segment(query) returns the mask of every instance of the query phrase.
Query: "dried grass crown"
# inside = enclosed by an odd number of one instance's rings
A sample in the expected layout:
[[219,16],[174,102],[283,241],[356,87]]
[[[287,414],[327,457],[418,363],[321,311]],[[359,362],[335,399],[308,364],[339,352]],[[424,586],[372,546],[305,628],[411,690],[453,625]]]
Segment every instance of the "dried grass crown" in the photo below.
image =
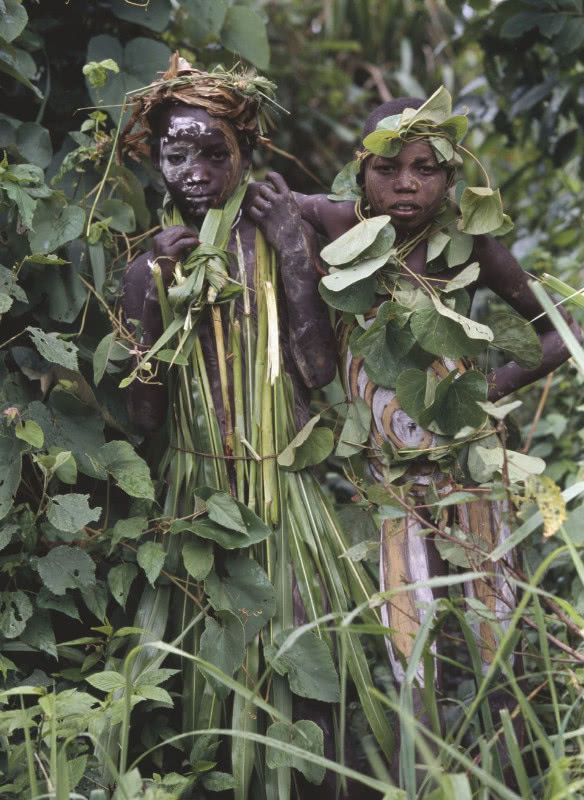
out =
[[205,109],[210,115],[227,121],[234,126],[239,136],[252,148],[273,124],[267,106],[278,107],[274,98],[275,84],[251,70],[242,70],[235,68],[227,70],[219,66],[209,72],[196,69],[176,52],[171,57],[168,70],[157,80],[143,88],[131,93],[129,99],[132,115],[121,136],[121,148],[134,157],[149,156],[152,133],[151,120],[154,111],[164,104],[175,102]]
[[439,164],[454,168],[463,162],[463,157],[469,157],[478,164],[487,186],[468,186],[459,182],[456,199],[461,215],[458,224],[458,230],[472,235],[485,234],[503,235],[512,228],[511,220],[504,212],[499,190],[492,188],[487,173],[477,157],[460,144],[468,129],[468,120],[466,114],[452,114],[452,96],[443,86],[418,108],[405,108],[401,113],[382,119],[374,130],[363,139],[362,148],[357,151],[355,160],[346,165],[333,182],[331,200],[359,200],[364,195],[358,177],[363,161],[375,155],[390,158],[397,156],[405,143],[424,140],[431,146]]

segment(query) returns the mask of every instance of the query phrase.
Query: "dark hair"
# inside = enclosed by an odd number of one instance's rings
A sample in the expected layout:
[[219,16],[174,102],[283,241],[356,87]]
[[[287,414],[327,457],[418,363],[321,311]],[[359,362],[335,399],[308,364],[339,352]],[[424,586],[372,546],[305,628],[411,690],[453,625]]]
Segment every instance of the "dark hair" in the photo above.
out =
[[376,107],[368,116],[364,124],[362,134],[362,138],[364,138],[375,130],[379,122],[384,118],[402,113],[407,108],[412,108],[417,109],[425,102],[423,99],[412,97],[400,97],[384,103]]

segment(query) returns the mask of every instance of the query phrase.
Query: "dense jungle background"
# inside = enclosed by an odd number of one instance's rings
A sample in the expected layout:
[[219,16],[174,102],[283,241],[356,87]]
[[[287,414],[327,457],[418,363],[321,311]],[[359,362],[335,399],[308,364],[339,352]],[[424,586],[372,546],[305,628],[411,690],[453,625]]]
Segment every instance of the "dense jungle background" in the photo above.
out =
[[[543,381],[518,393],[521,403],[506,420],[516,449],[545,460],[545,476],[518,505],[513,537],[525,558],[521,604],[501,645],[501,656],[485,676],[469,642],[451,646],[449,695],[429,697],[440,705],[448,725],[425,732],[410,711],[415,665],[402,692],[393,687],[379,626],[348,619],[349,628],[364,639],[372,686],[388,730],[402,730],[401,776],[397,781],[390,748],[372,733],[340,663],[340,724],[356,747],[349,764],[338,752],[335,766],[324,760],[322,737],[274,715],[267,739],[245,720],[271,714],[262,686],[241,680],[240,609],[271,604],[271,587],[261,568],[220,580],[197,622],[208,617],[199,657],[226,710],[219,723],[232,733],[194,737],[183,728],[177,675],[189,658],[176,625],[178,609],[152,601],[149,618],[136,616],[139,597],[173,585],[200,603],[199,585],[211,568],[212,550],[200,542],[183,551],[179,570],[167,562],[166,540],[173,535],[155,503],[158,477],[150,467],[157,444],[131,427],[120,382],[129,369],[131,356],[120,319],[119,300],[123,268],[157,229],[162,186],[151,166],[115,160],[115,146],[125,93],[147,85],[176,49],[199,66],[250,64],[276,82],[281,110],[269,144],[255,154],[255,175],[276,169],[300,192],[328,191],[335,174],[352,158],[365,115],[380,102],[401,95],[427,96],[443,83],[472,118],[468,143],[500,188],[516,227],[505,240],[525,268],[582,322],[584,159],[584,0],[165,0],[0,0],[0,673],[0,798],[168,800],[181,797],[283,798],[281,786],[318,788],[326,766],[350,782],[350,796],[444,800],[584,797],[584,469],[584,351],[575,344],[571,361]],[[318,467],[321,481],[338,508],[352,546],[347,557],[363,564],[375,580],[376,552],[367,503],[351,501],[352,490],[333,456]],[[301,666],[323,653],[290,649],[288,661],[274,667],[301,696],[330,701],[336,666],[323,660],[320,686]],[[452,619],[470,631],[473,609],[464,609],[454,595],[419,638],[416,659],[423,658],[434,635],[454,636]],[[138,670],[142,651],[133,647],[145,633],[168,644]],[[485,699],[497,687],[514,700],[495,720]],[[518,681],[507,665],[511,649],[522,652],[526,676]],[[338,385],[315,398],[317,410],[339,399]],[[452,545],[445,556],[464,571],[464,552]],[[481,294],[475,307],[479,316],[493,299]],[[426,765],[415,778],[414,762]],[[465,178],[477,181],[471,164]]]

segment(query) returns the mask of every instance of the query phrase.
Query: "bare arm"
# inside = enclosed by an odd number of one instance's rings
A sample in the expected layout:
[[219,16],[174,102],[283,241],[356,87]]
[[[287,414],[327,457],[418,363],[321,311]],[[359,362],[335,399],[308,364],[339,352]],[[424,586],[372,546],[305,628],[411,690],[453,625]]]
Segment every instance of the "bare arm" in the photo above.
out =
[[[485,236],[476,237],[473,257],[480,262],[481,270],[480,281],[494,292],[527,320],[533,319],[542,313],[542,309],[529,287],[527,275],[509,251],[495,239]],[[554,370],[569,358],[569,353],[560,336],[553,327],[545,315],[534,323],[540,339],[543,355],[541,363],[535,369],[523,369],[514,360],[492,371],[488,374],[489,391],[489,400],[494,401],[546,375]],[[572,318],[564,310],[560,309],[577,337],[582,339],[582,332]]]
[[355,204],[349,201],[335,202],[328,199],[326,195],[321,194],[315,195],[306,195],[294,192],[293,196],[299,208],[303,220],[309,223],[316,232],[330,241],[335,239],[357,223],[358,219],[355,213]]
[[277,253],[280,272],[286,298],[289,321],[289,333],[292,355],[304,382],[309,389],[324,386],[333,379],[336,369],[336,348],[328,310],[317,291],[320,277],[316,238],[310,225],[302,221],[298,207],[283,178],[276,173],[268,173],[269,182],[252,186],[247,201],[247,212],[252,220],[262,231]]

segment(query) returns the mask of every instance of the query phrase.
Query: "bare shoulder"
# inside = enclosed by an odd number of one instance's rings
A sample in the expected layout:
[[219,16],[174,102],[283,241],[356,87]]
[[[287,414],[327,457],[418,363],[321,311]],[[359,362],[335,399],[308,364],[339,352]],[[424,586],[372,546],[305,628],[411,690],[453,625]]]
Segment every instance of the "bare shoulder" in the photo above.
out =
[[329,200],[325,194],[311,195],[306,195],[294,192],[295,199],[300,209],[303,219],[310,223],[317,232],[331,240],[336,238],[357,223],[354,204],[350,201],[336,202]]

